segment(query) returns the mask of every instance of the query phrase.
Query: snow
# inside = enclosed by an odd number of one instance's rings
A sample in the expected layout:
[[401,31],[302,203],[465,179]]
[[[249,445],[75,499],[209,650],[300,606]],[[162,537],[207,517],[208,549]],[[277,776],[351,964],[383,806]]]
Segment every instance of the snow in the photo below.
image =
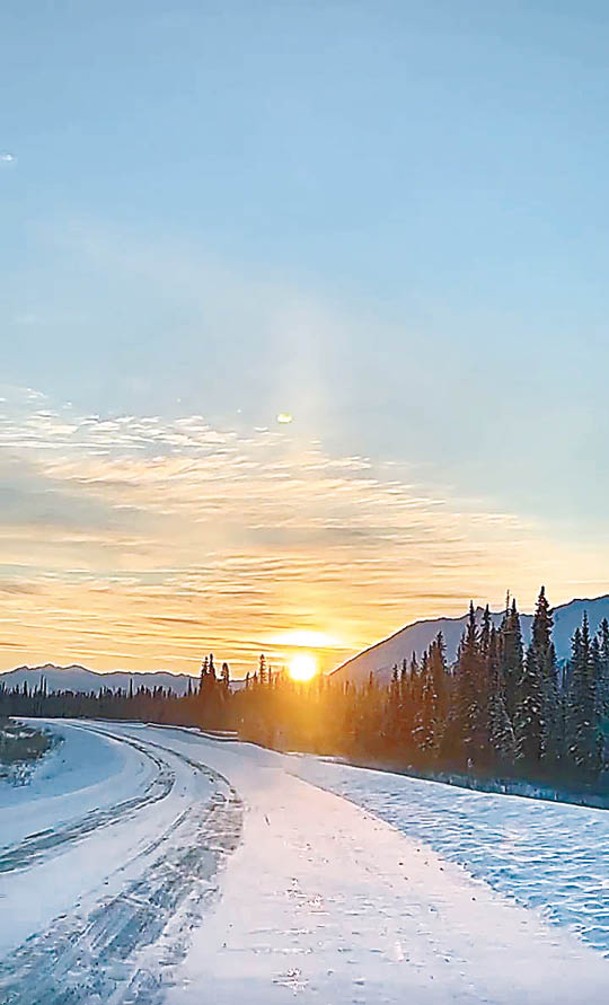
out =
[[570,927],[587,942],[609,955],[609,811],[513,796],[485,793],[379,771],[357,768],[307,757],[298,759],[296,771],[305,778],[355,802],[410,836],[427,843],[446,859],[464,866],[473,877],[479,877],[498,891],[526,907],[540,909],[549,922]]
[[148,757],[123,743],[112,738],[75,725],[53,724],[53,731],[62,742],[48,755],[35,764],[29,784],[17,787],[8,783],[0,785],[0,850],[23,839],[32,831],[60,825],[89,811],[98,810],[118,802],[148,785],[155,768]]
[[58,728],[66,737],[61,758],[47,766],[48,798],[41,795],[41,778],[35,778],[30,805],[24,803],[25,788],[18,790],[22,802],[16,804],[13,797],[0,804],[0,892],[9,924],[0,925],[0,955],[5,958],[32,934],[48,929],[60,915],[71,912],[85,919],[101,901],[121,892],[156,861],[159,847],[172,848],[190,841],[197,830],[197,821],[192,819],[191,805],[209,800],[216,789],[210,778],[168,753],[159,756],[156,749],[137,744],[137,740],[113,739],[99,731],[106,727],[61,724]]
[[[15,831],[15,804],[0,801],[0,893],[3,909],[0,925],[0,1000],[58,1005],[60,1001],[190,1005],[209,999],[216,1005],[280,1005],[295,1001],[339,1005],[464,1002],[537,1003],[605,1002],[609,989],[609,961],[565,927],[566,915],[547,925],[538,908],[522,908],[525,873],[550,872],[545,899],[555,890],[598,913],[591,888],[605,860],[596,845],[607,844],[603,812],[462,791],[437,784],[355,769],[311,757],[282,755],[250,745],[200,736],[193,731],[120,723],[64,723],[63,764],[56,757],[33,781],[29,800],[21,793],[18,813],[28,812],[30,828],[44,822],[44,843],[32,858],[29,851],[40,835]],[[538,805],[550,815],[547,825],[526,815]],[[497,877],[511,861],[511,846],[516,863],[502,888]],[[570,833],[567,853],[557,854]],[[552,857],[565,862],[553,869]]]

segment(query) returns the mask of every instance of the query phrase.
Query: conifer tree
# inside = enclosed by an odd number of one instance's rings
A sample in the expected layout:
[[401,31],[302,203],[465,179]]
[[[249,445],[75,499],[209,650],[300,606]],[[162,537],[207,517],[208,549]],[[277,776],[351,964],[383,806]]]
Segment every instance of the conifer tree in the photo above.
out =
[[517,688],[523,672],[523,646],[520,619],[515,600],[513,598],[511,605],[507,606],[501,628],[501,670],[505,707],[511,723],[513,724],[517,701]]
[[402,756],[408,756],[412,750],[412,731],[414,727],[413,674],[417,676],[416,657],[409,672],[407,660],[403,658],[399,674],[399,680],[393,694],[393,700],[398,702],[395,711],[395,727],[392,720],[392,737],[395,748]]
[[609,621],[605,617],[601,622],[598,632],[599,638],[599,658],[598,691],[599,713],[603,726],[609,719]]
[[494,631],[489,605],[487,603],[482,616],[478,647],[478,661],[476,689],[477,693],[477,708],[476,741],[478,750],[477,762],[482,765],[490,765],[494,759],[494,755],[490,740],[491,734],[491,696],[492,688],[491,641]]
[[430,665],[430,657],[428,651],[425,651],[422,658],[420,674],[420,694],[415,713],[413,736],[418,751],[425,755],[433,750],[435,737],[434,732],[436,696],[434,692],[433,678]]
[[427,693],[425,697],[429,708],[429,713],[431,732],[430,750],[436,755],[441,747],[446,726],[447,710],[447,672],[444,637],[440,631],[429,648],[428,663],[428,680],[426,686]]
[[453,687],[451,693],[451,705],[446,728],[443,750],[453,761],[457,767],[473,768],[480,759],[480,713],[478,701],[478,690],[481,666],[476,619],[473,603],[470,603],[468,619],[459,648]]
[[546,597],[545,589],[542,585],[537,603],[532,629],[531,645],[534,650],[537,667],[541,685],[543,708],[542,758],[550,765],[559,760],[561,751],[561,705],[559,689],[557,661],[555,647],[552,639],[553,621],[552,613]]
[[264,654],[261,654],[259,659],[258,682],[262,686],[266,685],[267,679],[266,660]]
[[402,684],[398,669],[398,665],[396,663],[393,668],[385,714],[383,728],[383,732],[388,749],[395,750],[399,747],[400,731],[401,698]]
[[516,703],[513,716],[513,723],[516,742],[516,756],[523,769],[535,771],[545,754],[550,752],[555,732],[549,724],[549,718],[556,716],[557,706],[555,654],[551,636],[553,622],[543,585],[537,601],[532,627],[531,638],[516,687]]
[[535,644],[530,644],[523,666],[522,674],[517,686],[517,694],[513,725],[516,744],[516,756],[525,769],[535,769],[541,760],[544,748],[545,729],[544,708],[544,695],[541,672],[541,656]]
[[491,632],[489,646],[488,666],[489,680],[489,740],[495,765],[502,771],[511,768],[515,759],[516,745],[513,727],[506,710],[501,669],[500,642],[499,634],[493,625]]
[[201,667],[199,686],[199,693],[201,694],[204,690],[204,686],[208,673],[208,657],[206,656],[203,661]]
[[[586,777],[595,774],[598,769],[600,738],[599,725],[596,713],[597,705],[595,682],[595,657],[590,634],[587,612],[584,612],[582,626],[575,631],[572,642],[572,651],[568,674],[568,691],[566,697],[566,710],[565,714],[567,751],[570,761],[577,771]],[[597,646],[597,654],[601,648]]]

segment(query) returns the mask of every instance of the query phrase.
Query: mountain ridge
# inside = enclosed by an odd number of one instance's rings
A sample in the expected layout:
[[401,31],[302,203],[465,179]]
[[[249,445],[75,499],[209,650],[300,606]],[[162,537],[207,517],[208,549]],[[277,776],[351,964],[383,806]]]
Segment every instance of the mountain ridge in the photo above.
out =
[[[366,682],[371,672],[377,681],[385,683],[389,681],[395,664],[401,665],[405,658],[409,663],[414,653],[418,659],[441,630],[446,644],[447,659],[451,662],[456,658],[457,648],[468,616],[466,611],[461,617],[442,617],[422,619],[412,622],[342,663],[331,674],[336,679],[360,684]],[[554,640],[559,661],[569,657],[571,637],[577,625],[581,623],[584,610],[588,611],[591,631],[595,632],[604,617],[609,618],[609,593],[593,598],[575,598],[552,609],[554,620]],[[524,642],[529,643],[533,614],[521,613],[520,617]],[[490,613],[493,623],[498,627],[504,615],[504,610]],[[479,605],[476,609],[476,622],[480,623],[484,609]]]
[[[370,673],[381,683],[389,681],[395,664],[400,666],[405,658],[409,662],[414,653],[418,659],[441,630],[444,635],[448,661],[454,660],[467,617],[467,612],[461,616],[441,617],[415,620],[345,661],[330,674],[336,680],[350,681],[361,684],[368,680]],[[22,687],[27,680],[28,686],[36,687],[44,676],[49,691],[67,690],[85,692],[95,692],[104,687],[128,689],[131,681],[136,690],[139,686],[172,688],[177,695],[187,694],[189,680],[195,686],[198,677],[185,673],[176,673],[168,670],[150,671],[97,671],[77,663],[61,666],[51,663],[36,666],[22,665],[10,670],[0,671],[0,684],[9,688]],[[609,619],[609,593],[593,598],[575,598],[552,609],[555,623],[554,638],[559,661],[569,657],[571,636],[581,621],[584,610],[588,611],[591,631],[595,632],[604,616]],[[520,617],[525,645],[529,642],[533,614],[522,613]],[[494,624],[498,627],[504,615],[504,610],[490,613]],[[480,623],[484,608],[476,606],[476,621]],[[230,682],[234,688],[239,688],[244,682],[237,680]]]
[[34,666],[23,665],[10,670],[0,672],[0,686],[4,685],[9,688],[23,685],[27,680],[28,686],[37,686],[44,676],[49,691],[67,690],[85,692],[98,691],[100,687],[121,688],[127,690],[131,680],[135,689],[141,686],[152,688],[161,686],[165,688],[171,687],[176,694],[186,694],[188,689],[188,680],[193,687],[197,681],[194,676],[184,673],[174,673],[170,671],[110,671],[106,672],[96,671],[77,663],[61,666],[51,663]]

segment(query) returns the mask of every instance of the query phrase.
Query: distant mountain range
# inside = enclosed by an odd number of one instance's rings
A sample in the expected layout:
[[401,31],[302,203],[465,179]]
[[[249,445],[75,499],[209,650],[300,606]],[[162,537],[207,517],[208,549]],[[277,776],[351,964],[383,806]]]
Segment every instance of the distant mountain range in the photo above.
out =
[[4,684],[8,688],[13,688],[18,685],[22,687],[25,680],[32,689],[39,684],[43,677],[46,682],[48,691],[70,690],[77,692],[95,692],[104,687],[128,690],[132,680],[134,691],[142,685],[152,689],[159,686],[166,688],[171,687],[176,694],[182,695],[187,693],[189,678],[193,686],[198,685],[198,680],[186,674],[174,674],[167,671],[130,673],[125,671],[99,673],[78,665],[62,667],[51,664],[33,667],[24,666],[0,674],[0,685]]
[[[332,673],[335,678],[360,684],[367,681],[371,671],[378,682],[389,682],[395,664],[401,665],[405,658],[409,663],[414,653],[419,658],[441,630],[443,634],[449,662],[453,662],[467,619],[467,613],[459,618],[441,618],[416,622],[405,627],[388,638],[372,646],[343,664]],[[569,657],[571,638],[577,626],[581,624],[583,613],[587,611],[593,633],[605,616],[609,619],[609,594],[595,599],[575,599],[554,609],[554,641],[559,661]],[[529,641],[533,616],[529,614],[521,614],[521,623],[525,644]],[[503,617],[503,612],[492,613],[493,623],[498,627]],[[477,608],[476,617],[479,624],[483,613],[483,608]]]
[[[448,661],[454,661],[467,618],[467,613],[459,618],[442,618],[414,622],[342,664],[332,674],[335,679],[363,683],[367,681],[371,671],[379,682],[389,682],[395,664],[401,665],[404,658],[409,662],[414,653],[419,658],[441,630],[444,636]],[[0,672],[0,684],[12,688],[27,681],[29,687],[36,687],[44,676],[49,691],[67,690],[85,692],[96,692],[102,687],[128,690],[131,679],[135,690],[140,686],[172,688],[177,695],[187,694],[189,678],[195,687],[199,681],[187,674],[176,674],[166,671],[130,673],[126,671],[99,673],[78,665],[62,667],[51,664],[36,667],[23,666],[10,671]],[[584,611],[588,613],[591,629],[595,631],[604,617],[609,618],[609,594],[595,599],[575,599],[554,609],[554,640],[559,661],[569,657],[571,638],[577,626],[581,624]],[[521,623],[525,644],[529,642],[532,620],[532,614],[521,614]],[[493,623],[498,626],[503,618],[503,612],[496,612],[492,614]],[[230,683],[235,690],[242,686],[244,681],[236,680]],[[476,611],[477,622],[481,620],[483,609],[479,607]]]

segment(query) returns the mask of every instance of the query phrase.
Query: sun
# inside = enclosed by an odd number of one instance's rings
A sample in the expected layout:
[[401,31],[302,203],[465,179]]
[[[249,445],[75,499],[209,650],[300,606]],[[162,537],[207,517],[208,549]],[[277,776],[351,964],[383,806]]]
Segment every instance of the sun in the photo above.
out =
[[316,657],[309,653],[297,653],[291,659],[289,665],[289,673],[292,680],[300,682],[308,682],[318,673],[318,666]]

